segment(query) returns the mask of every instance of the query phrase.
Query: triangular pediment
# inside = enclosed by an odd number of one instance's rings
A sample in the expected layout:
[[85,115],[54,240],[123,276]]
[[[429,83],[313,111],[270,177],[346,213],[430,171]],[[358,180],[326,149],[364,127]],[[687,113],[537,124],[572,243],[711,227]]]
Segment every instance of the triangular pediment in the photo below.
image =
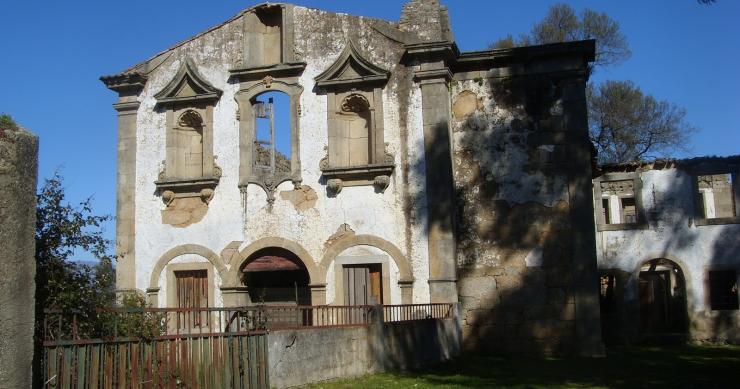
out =
[[222,91],[214,87],[199,75],[194,64],[188,58],[180,68],[175,76],[155,97],[160,105],[164,105],[177,103],[200,102],[218,100]]
[[327,69],[315,78],[316,84],[325,89],[329,89],[339,87],[350,87],[361,86],[369,84],[383,84],[388,80],[389,72],[365,59],[359,52],[353,42],[350,40],[336,61]]

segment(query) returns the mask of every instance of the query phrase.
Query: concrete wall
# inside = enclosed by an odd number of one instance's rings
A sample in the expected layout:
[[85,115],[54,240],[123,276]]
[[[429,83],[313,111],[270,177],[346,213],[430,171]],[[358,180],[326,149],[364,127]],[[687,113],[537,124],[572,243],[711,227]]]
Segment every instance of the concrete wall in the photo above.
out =
[[452,318],[389,323],[376,322],[366,326],[360,326],[277,331],[271,331],[268,338],[269,348],[269,370],[271,386],[279,388],[290,387],[340,378],[344,378],[388,370],[413,368],[445,361],[460,355],[461,338],[458,308],[456,307]]
[[[642,191],[635,194],[640,196],[645,224],[642,228],[597,232],[598,267],[602,274],[617,274],[623,292],[620,310],[622,316],[613,318],[616,322],[604,323],[615,328],[620,340],[634,340],[640,337],[640,328],[638,282],[640,267],[652,259],[664,258],[672,261],[679,266],[686,280],[686,292],[690,337],[696,340],[712,340],[740,342],[740,311],[712,311],[709,305],[708,270],[734,269],[740,274],[740,220],[731,223],[715,225],[698,223],[700,215],[695,194],[695,174],[691,172],[698,164],[680,163],[664,168],[649,168],[637,169],[637,173],[642,182]],[[707,158],[722,163],[723,158]],[[599,204],[595,204],[595,209],[600,210]]]
[[34,243],[38,142],[36,136],[22,129],[14,130],[0,129],[0,273],[2,280],[0,284],[0,357],[0,388],[27,388],[31,386],[33,350],[35,274]]

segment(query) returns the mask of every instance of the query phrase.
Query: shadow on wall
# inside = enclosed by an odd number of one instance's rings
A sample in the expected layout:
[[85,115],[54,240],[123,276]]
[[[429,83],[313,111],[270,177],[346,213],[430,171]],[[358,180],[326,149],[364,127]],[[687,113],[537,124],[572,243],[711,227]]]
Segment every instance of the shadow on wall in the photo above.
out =
[[[576,275],[589,270],[593,275],[592,284],[585,288],[595,301],[597,294],[596,262],[593,247],[593,218],[589,217],[585,225],[575,224],[576,213],[570,206],[577,190],[585,186],[590,187],[590,145],[586,144],[585,95],[564,96],[571,80],[550,75],[511,78],[503,80],[469,81],[453,86],[453,103],[464,93],[456,90],[475,90],[472,107],[459,109],[453,104],[452,134],[453,138],[454,201],[448,204],[433,204],[429,219],[416,220],[422,224],[437,223],[432,212],[455,214],[457,286],[461,308],[464,349],[471,350],[529,354],[575,354],[585,351],[577,333],[576,313]],[[440,125],[434,132],[425,158],[433,160],[450,157],[445,142],[435,138],[448,136],[446,125]],[[598,302],[580,307],[579,317],[595,317],[595,331],[598,335]],[[410,169],[422,176],[426,171],[423,161],[411,161]],[[590,243],[590,258],[575,258],[578,248]],[[411,204],[426,204],[426,198],[412,198]]]

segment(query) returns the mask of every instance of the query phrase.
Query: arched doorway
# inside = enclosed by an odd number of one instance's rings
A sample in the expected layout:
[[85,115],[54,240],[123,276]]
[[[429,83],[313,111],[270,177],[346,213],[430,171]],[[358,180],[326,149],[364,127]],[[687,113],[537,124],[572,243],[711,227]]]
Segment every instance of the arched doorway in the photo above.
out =
[[645,334],[666,334],[670,333],[681,334],[688,332],[686,289],[685,277],[679,265],[669,259],[659,258],[645,262],[640,269],[638,286],[640,315],[640,329]]
[[310,279],[309,274],[305,266],[298,256],[289,250],[277,247],[267,247],[254,252],[245,260],[240,272],[242,284],[246,286],[251,304],[286,305],[311,305],[311,295],[309,287]]

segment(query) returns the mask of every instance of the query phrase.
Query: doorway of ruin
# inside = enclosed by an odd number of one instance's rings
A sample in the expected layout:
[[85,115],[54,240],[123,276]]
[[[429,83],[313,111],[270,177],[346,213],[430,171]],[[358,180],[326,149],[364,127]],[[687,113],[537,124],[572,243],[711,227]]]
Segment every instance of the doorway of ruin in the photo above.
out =
[[311,295],[309,287],[310,279],[308,271],[299,257],[289,250],[277,247],[269,247],[257,251],[248,257],[241,270],[242,282],[246,287],[251,304],[280,305],[286,305],[299,306],[311,304]]
[[639,301],[640,327],[643,334],[685,334],[688,330],[688,324],[686,290],[685,278],[682,269],[673,261],[663,258],[646,261],[640,269],[638,287]]

